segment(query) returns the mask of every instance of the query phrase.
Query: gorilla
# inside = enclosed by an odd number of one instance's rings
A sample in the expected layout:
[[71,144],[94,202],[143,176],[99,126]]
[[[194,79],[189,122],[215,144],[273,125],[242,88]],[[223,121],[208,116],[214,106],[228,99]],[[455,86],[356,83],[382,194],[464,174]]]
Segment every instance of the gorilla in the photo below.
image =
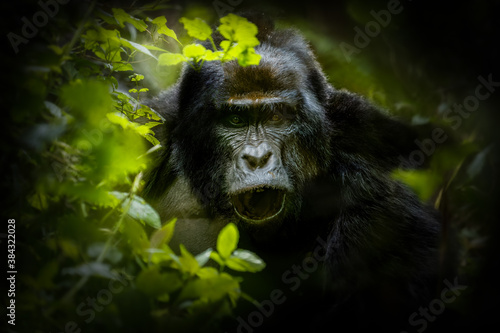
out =
[[[275,272],[279,282],[290,263],[298,262],[322,240],[325,278],[321,279],[322,296],[305,298],[295,303],[288,302],[281,313],[266,320],[282,328],[284,318],[297,315],[310,320],[304,327],[340,327],[337,322],[349,322],[349,328],[383,328],[406,329],[409,315],[431,299],[438,267],[437,247],[440,227],[436,214],[428,208],[405,186],[391,177],[392,171],[400,166],[400,156],[408,156],[415,148],[416,131],[356,94],[335,88],[328,82],[309,45],[295,29],[275,29],[273,23],[259,17],[249,19],[258,25],[260,44],[254,49],[262,57],[259,65],[242,67],[236,62],[206,62],[199,72],[185,65],[177,83],[147,103],[167,120],[157,134],[165,148],[147,177],[143,195],[158,211],[164,221],[178,217],[172,247],[182,243],[194,254],[215,246],[218,233],[228,222],[234,222],[241,231],[240,247],[252,250],[265,259],[269,270]],[[299,327],[295,321],[290,327]],[[221,36],[215,38],[217,46]]]

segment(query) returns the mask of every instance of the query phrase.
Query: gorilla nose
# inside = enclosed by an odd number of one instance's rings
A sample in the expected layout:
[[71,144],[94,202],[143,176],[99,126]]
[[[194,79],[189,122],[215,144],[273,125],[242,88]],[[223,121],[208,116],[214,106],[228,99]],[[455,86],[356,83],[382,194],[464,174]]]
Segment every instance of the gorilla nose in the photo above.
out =
[[255,171],[258,169],[263,169],[268,168],[273,166],[274,160],[272,150],[270,146],[266,143],[262,143],[256,147],[252,146],[246,146],[241,153],[242,165],[247,171]]

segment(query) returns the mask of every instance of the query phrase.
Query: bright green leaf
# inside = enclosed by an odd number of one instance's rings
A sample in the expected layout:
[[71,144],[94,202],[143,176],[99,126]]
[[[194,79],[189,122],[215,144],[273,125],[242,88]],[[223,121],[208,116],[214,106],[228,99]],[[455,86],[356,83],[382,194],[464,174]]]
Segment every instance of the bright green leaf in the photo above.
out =
[[184,26],[188,34],[188,35],[201,41],[207,40],[212,34],[212,30],[208,24],[200,18],[190,19],[184,17],[179,20]]
[[145,78],[144,75],[138,74],[134,74],[130,76],[128,77],[130,77],[132,82],[137,82],[143,80]]
[[134,70],[132,65],[130,63],[126,62],[121,62],[123,63],[113,63],[112,66],[112,70],[115,71],[130,71]]
[[163,66],[167,66],[176,65],[182,62],[186,62],[187,61],[186,57],[181,54],[175,53],[164,53],[158,56],[158,65]]
[[253,65],[257,65],[260,63],[261,55],[255,53],[255,49],[253,48],[248,48],[243,52],[238,55],[238,61],[239,65],[244,67],[246,66]]
[[166,20],[165,16],[161,16],[157,17],[151,21],[153,24],[158,25],[165,25],[167,22],[167,18]]
[[181,244],[180,247],[181,252],[181,256],[179,258],[179,262],[180,260],[182,270],[191,274],[192,275],[196,273],[199,269],[200,267],[195,257],[187,250],[183,244]]
[[256,46],[260,43],[255,36],[257,35],[258,29],[256,25],[250,22],[245,18],[232,14],[228,14],[228,15],[220,19],[221,24],[218,29],[221,34],[225,38],[230,41],[236,42],[241,45],[248,47],[252,47]]
[[183,55],[188,58],[192,58],[196,59],[202,57],[205,53],[207,51],[205,47],[201,45],[197,44],[192,44],[185,46],[183,49]]
[[224,227],[220,232],[218,236],[217,243],[217,250],[220,256],[224,259],[226,259],[230,257],[232,253],[237,247],[239,239],[239,233],[237,228],[234,223],[230,223]]
[[219,275],[219,272],[213,267],[202,267],[196,274],[197,276],[202,279],[213,278]]
[[222,59],[224,52],[222,51],[218,51],[214,52],[210,50],[206,50],[205,55],[204,53],[203,59],[207,61],[214,61]]
[[225,260],[216,252],[211,252],[210,254],[210,258],[215,261],[215,262],[221,266],[224,266],[225,264]]
[[156,18],[151,22],[157,26],[157,32],[160,34],[165,35],[172,38],[178,42],[180,43],[175,32],[171,29],[166,26],[167,21],[165,17],[164,16],[160,16]]

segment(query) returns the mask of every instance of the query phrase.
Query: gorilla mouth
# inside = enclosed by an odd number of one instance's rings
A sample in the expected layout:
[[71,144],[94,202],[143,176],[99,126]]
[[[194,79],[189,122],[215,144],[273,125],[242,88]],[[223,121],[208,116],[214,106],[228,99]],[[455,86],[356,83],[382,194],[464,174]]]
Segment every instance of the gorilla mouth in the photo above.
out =
[[261,186],[232,195],[232,200],[235,211],[239,217],[248,222],[261,223],[272,219],[279,215],[283,211],[284,207],[286,194],[285,191],[265,186]]

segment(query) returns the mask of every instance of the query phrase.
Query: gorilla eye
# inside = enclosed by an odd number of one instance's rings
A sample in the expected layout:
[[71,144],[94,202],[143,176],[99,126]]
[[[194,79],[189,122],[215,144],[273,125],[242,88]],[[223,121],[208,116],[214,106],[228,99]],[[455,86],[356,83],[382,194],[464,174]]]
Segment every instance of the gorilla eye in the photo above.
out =
[[276,122],[281,120],[282,119],[281,115],[277,114],[274,114],[271,119],[271,120]]
[[245,125],[245,121],[244,121],[243,117],[242,117],[238,115],[230,115],[227,119],[228,123],[232,126],[239,127],[241,127]]

